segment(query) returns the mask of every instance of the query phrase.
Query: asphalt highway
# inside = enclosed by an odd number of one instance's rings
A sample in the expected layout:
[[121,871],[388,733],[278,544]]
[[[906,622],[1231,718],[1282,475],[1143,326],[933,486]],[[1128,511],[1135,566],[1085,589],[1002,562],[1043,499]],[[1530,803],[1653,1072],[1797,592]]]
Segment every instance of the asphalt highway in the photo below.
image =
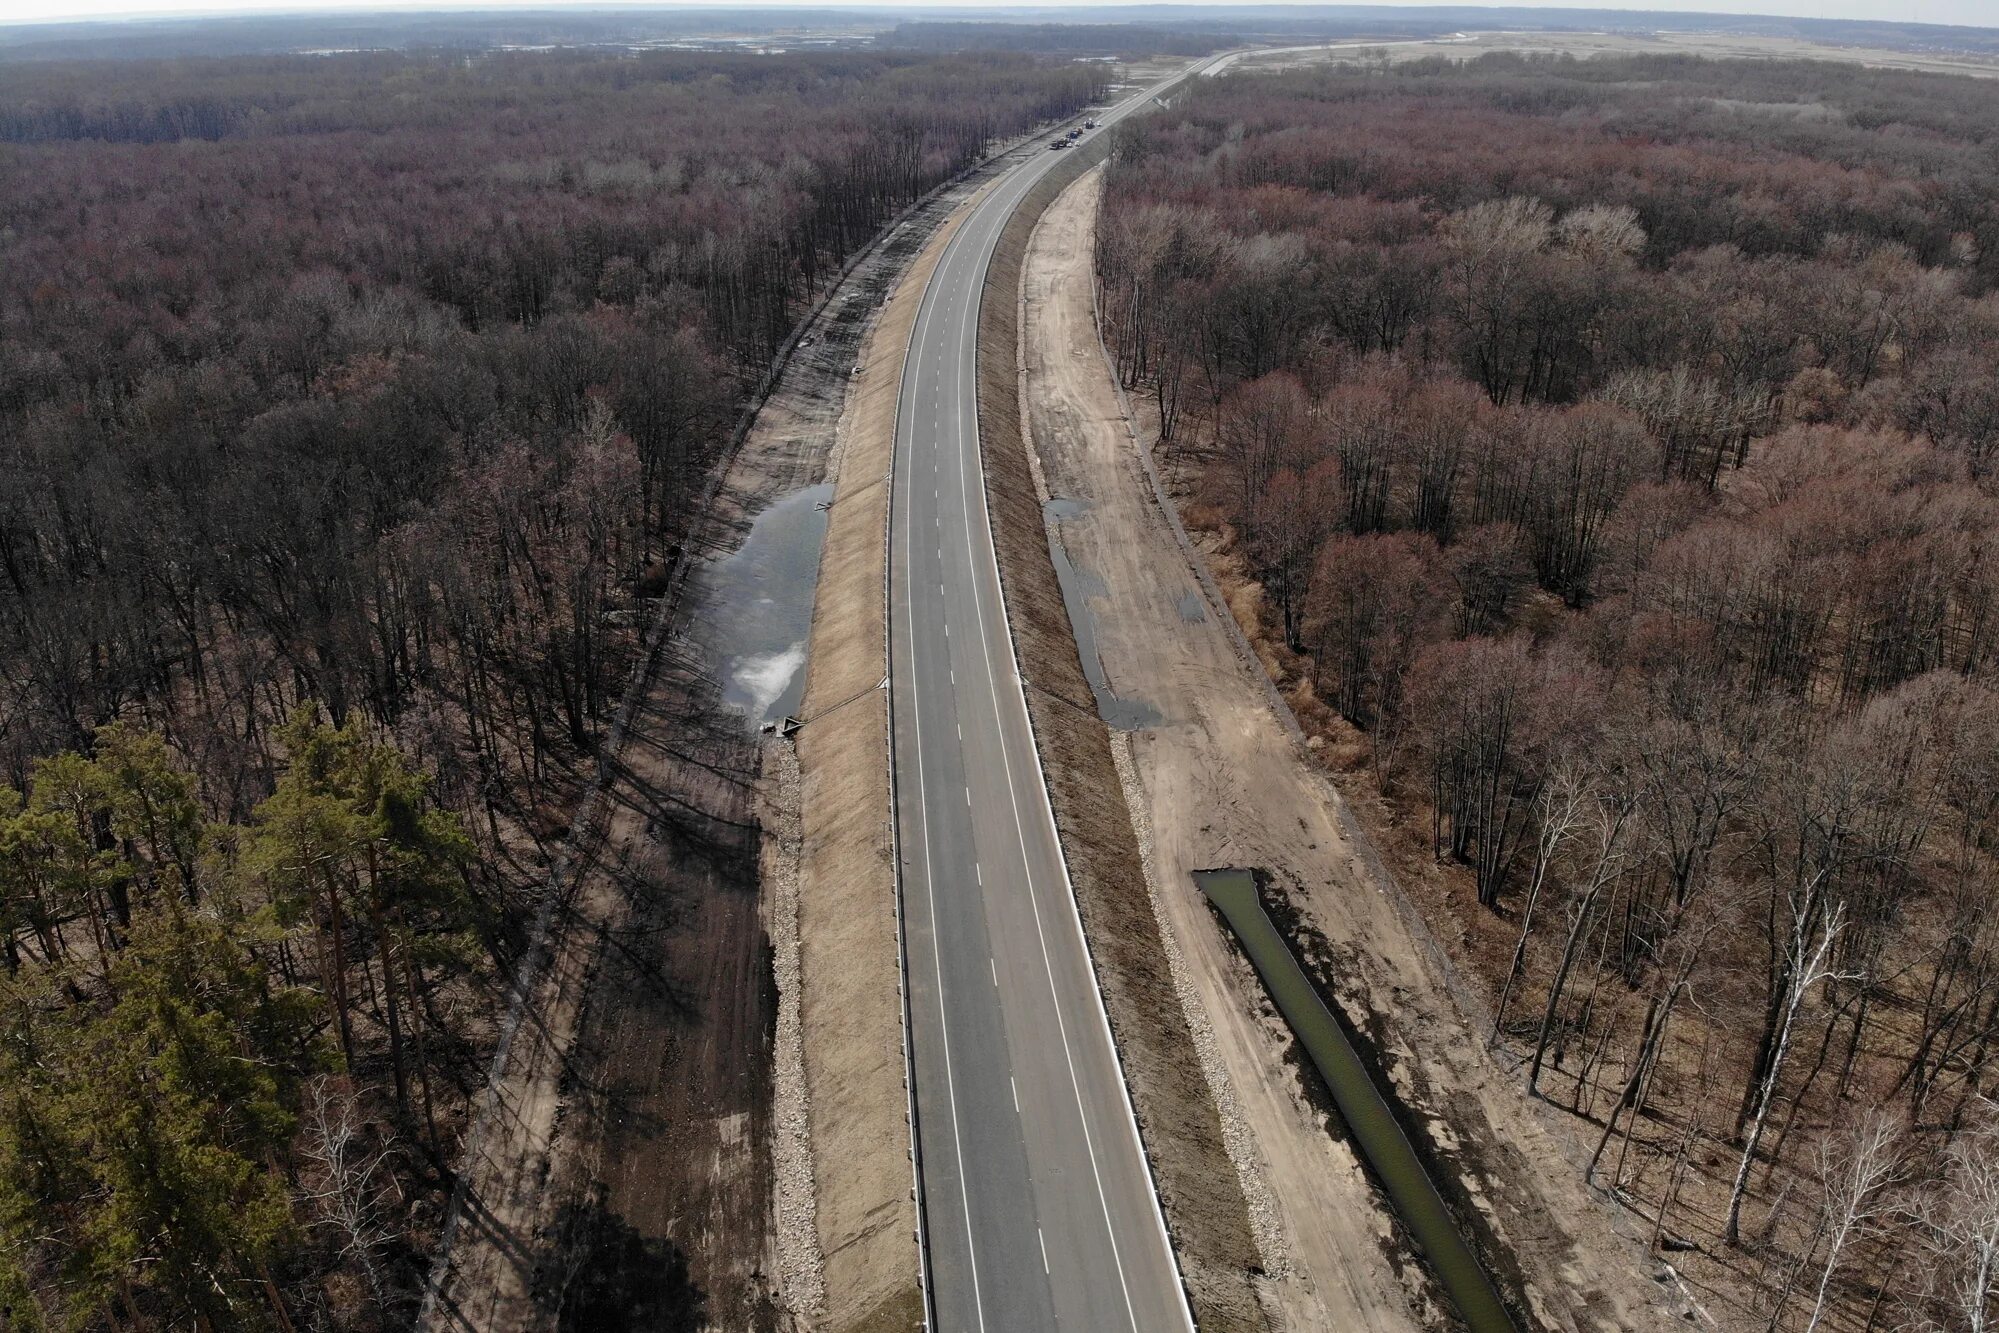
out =
[[[904,371],[898,412],[890,530],[890,635],[897,820],[922,1208],[934,1326],[941,1331],[1117,1333],[1191,1329],[1191,1317],[1143,1153],[1056,836],[1006,619],[980,465],[976,396],[976,339],[980,293],[1000,231],[1026,191],[1067,154],[1037,149],[1002,177],[959,225],[923,295]],[[1150,103],[1152,88],[1098,117],[1101,127]]]

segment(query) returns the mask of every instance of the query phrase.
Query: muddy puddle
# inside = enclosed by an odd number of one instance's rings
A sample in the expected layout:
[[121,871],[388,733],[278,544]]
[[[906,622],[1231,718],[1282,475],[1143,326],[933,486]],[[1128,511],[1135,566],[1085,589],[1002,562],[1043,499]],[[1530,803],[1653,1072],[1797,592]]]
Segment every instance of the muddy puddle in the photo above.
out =
[[786,495],[758,512],[740,548],[700,570],[703,649],[721,689],[723,705],[742,715],[749,730],[795,713],[803,695],[807,646],[820,556],[828,519],[822,506],[832,498],[832,484],[820,484]]
[[1492,1281],[1447,1208],[1418,1153],[1344,1027],[1311,982],[1262,903],[1253,871],[1230,868],[1193,872],[1195,882],[1222,914],[1261,978],[1266,989],[1323,1078],[1354,1143],[1471,1333],[1513,1333],[1515,1326]]
[[1158,710],[1145,701],[1121,697],[1111,688],[1098,651],[1095,616],[1090,607],[1091,600],[1108,595],[1108,588],[1100,577],[1071,558],[1061,538],[1061,524],[1087,512],[1087,502],[1057,496],[1043,506],[1050,534],[1050,549],[1063,598],[1077,644],[1081,662],[1101,717],[1108,725],[1120,730],[1140,730],[1158,724],[1162,719]]

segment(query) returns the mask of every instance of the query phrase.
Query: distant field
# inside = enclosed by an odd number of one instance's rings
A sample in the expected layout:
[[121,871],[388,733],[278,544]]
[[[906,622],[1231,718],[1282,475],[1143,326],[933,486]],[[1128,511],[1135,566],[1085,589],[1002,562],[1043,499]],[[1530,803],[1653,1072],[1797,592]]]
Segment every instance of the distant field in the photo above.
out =
[[1570,54],[1580,58],[1673,51],[1719,58],[1811,59],[1842,61],[1887,68],[1988,77],[1999,76],[1999,58],[1959,52],[1925,52],[1830,44],[1789,37],[1768,37],[1738,34],[1661,32],[1654,34],[1616,33],[1482,32],[1437,39],[1382,43],[1344,42],[1314,47],[1293,47],[1246,55],[1235,63],[1234,69],[1279,69],[1329,61],[1356,59],[1362,52],[1374,51],[1397,63],[1442,54],[1463,59],[1491,51]]

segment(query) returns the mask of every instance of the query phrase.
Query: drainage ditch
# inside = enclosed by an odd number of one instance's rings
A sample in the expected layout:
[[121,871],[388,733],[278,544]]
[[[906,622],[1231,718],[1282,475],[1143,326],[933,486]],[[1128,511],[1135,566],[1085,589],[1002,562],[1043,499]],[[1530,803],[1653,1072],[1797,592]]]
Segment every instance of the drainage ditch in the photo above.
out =
[[1456,1223],[1384,1091],[1373,1078],[1345,1026],[1311,982],[1262,902],[1255,873],[1244,868],[1195,871],[1193,878],[1224,918],[1326,1085],[1358,1151],[1471,1333],[1516,1333],[1517,1326],[1486,1269]]

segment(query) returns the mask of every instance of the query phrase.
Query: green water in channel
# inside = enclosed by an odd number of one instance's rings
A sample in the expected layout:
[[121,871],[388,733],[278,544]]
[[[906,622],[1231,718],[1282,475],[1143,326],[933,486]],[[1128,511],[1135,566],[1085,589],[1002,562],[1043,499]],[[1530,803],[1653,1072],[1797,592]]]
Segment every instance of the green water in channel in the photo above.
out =
[[1327,1084],[1362,1156],[1383,1185],[1393,1207],[1424,1254],[1471,1333],[1516,1333],[1514,1324],[1489,1277],[1454,1222],[1414,1148],[1347,1035],[1302,968],[1260,902],[1254,874],[1242,869],[1195,871],[1194,881],[1223,913],[1274,1001]]

